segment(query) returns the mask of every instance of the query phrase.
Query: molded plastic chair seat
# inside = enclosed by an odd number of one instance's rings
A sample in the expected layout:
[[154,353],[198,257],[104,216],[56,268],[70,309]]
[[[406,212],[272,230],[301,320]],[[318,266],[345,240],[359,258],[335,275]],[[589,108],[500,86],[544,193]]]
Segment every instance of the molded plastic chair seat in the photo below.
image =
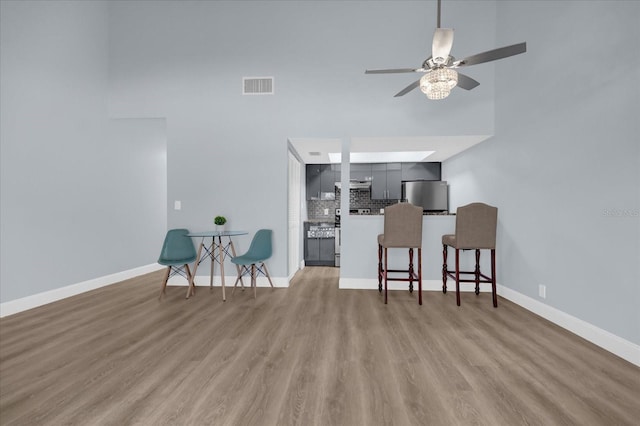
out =
[[247,252],[242,255],[232,258],[231,262],[239,266],[238,272],[238,276],[234,285],[234,292],[238,282],[244,275],[251,275],[251,284],[254,289],[254,299],[256,296],[256,277],[259,272],[267,277],[271,287],[274,287],[266,266],[264,262],[270,258],[272,254],[272,230],[266,229],[259,229],[256,233],[253,238],[250,246]]
[[[167,269],[161,291],[160,298],[165,292],[167,283],[169,278],[174,275],[178,274],[184,277],[191,283],[192,276],[188,264],[195,261],[197,256],[195,248],[192,239],[187,236],[189,229],[172,229],[167,232],[158,262],[159,264],[167,266]],[[190,295],[187,292],[187,297]]]

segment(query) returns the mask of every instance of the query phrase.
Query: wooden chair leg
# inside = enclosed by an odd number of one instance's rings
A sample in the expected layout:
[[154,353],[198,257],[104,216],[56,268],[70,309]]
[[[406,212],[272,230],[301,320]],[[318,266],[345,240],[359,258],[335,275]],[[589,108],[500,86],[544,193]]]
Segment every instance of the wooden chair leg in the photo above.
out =
[[[232,290],[232,296],[234,293],[238,283],[241,279],[242,273],[242,267],[237,268],[237,270],[238,274]],[[243,292],[244,290],[244,286],[242,286]]]
[[442,278],[443,283],[442,287],[442,291],[446,294],[447,290],[447,278],[448,274],[447,265],[448,245],[443,244],[443,257]]
[[252,264],[251,267],[251,280],[254,291],[254,300],[257,296],[256,275],[256,269],[255,264]]
[[168,266],[164,277],[163,283],[161,287],[161,291],[159,297],[160,300],[165,293],[165,292],[167,284],[171,269],[171,266]]
[[456,292],[456,298],[457,306],[460,306],[460,284],[459,257],[459,249],[455,247],[455,270]]
[[195,295],[195,278],[191,273],[188,264],[185,264],[184,267],[187,275],[188,285],[187,294],[186,298],[188,298],[193,295]]
[[263,267],[266,276],[272,288],[274,288],[274,286],[272,282],[271,278],[265,263],[263,261],[262,265],[262,269]]

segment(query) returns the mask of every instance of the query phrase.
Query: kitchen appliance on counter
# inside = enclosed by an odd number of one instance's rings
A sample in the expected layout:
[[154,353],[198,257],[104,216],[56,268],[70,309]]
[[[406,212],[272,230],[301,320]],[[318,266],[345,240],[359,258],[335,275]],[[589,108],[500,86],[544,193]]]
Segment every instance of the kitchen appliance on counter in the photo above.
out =
[[424,212],[448,212],[448,186],[446,181],[408,181],[402,183],[402,199],[417,206],[422,206]]
[[349,214],[352,215],[369,215],[371,212],[370,208],[358,208],[356,209],[350,209]]
[[[349,189],[352,190],[365,191],[369,191],[371,188],[372,182],[369,180],[350,180],[349,185]],[[342,183],[340,182],[335,182],[335,187],[338,189],[342,189]]]

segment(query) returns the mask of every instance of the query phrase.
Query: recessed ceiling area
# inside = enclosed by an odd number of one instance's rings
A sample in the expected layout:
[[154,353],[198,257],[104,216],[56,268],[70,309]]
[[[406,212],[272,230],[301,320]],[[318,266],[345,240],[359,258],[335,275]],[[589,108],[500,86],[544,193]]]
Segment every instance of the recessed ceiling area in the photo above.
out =
[[[418,162],[422,161],[441,162],[491,137],[491,135],[468,135],[464,136],[435,136],[413,137],[355,137],[351,139],[350,148],[352,162]],[[289,140],[298,155],[305,164],[327,164],[333,162],[329,154],[342,153],[342,140],[335,138],[290,138]],[[366,158],[372,158],[380,160],[366,160]],[[358,161],[357,156],[364,159]],[[431,150],[434,153],[428,154]]]

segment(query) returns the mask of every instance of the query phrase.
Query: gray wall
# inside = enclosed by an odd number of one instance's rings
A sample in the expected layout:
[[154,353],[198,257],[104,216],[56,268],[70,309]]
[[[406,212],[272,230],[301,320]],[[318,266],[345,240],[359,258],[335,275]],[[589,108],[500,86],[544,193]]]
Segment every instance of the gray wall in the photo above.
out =
[[[195,230],[211,229],[213,217],[221,213],[229,219],[228,227],[253,232],[262,227],[274,228],[274,255],[269,264],[272,276],[287,277],[287,141],[289,137],[416,136],[435,134],[491,134],[493,130],[493,87],[490,68],[481,68],[473,75],[484,82],[471,96],[456,94],[442,104],[428,103],[418,92],[401,99],[392,96],[415,79],[416,75],[364,76],[365,68],[417,66],[428,56],[435,22],[436,2],[344,2],[340,1],[304,2],[170,2],[130,1],[113,3],[110,8],[111,74],[111,109],[116,116],[167,117],[169,201],[181,200],[183,210],[168,212],[169,227],[186,226]],[[457,45],[461,52],[475,52],[494,46],[495,4],[483,2],[453,2],[446,8],[449,19],[466,22]],[[274,76],[275,96],[241,96],[242,76]],[[236,238],[238,250],[248,249],[249,236]]]
[[[640,176],[639,130],[640,104],[640,55],[639,42],[640,2],[558,2],[500,2],[498,9],[498,44],[527,40],[526,61],[506,61],[496,71],[496,137],[443,163],[443,178],[450,182],[452,208],[476,200],[499,206],[498,282],[506,286],[635,343],[640,343]],[[538,299],[538,284],[547,285],[547,300]]]
[[118,120],[110,122],[107,115],[108,69],[108,4],[103,2],[23,2],[1,1],[0,5],[1,77],[1,192],[0,215],[1,249],[0,302],[5,302],[152,263],[156,260],[166,227],[166,148],[164,120]]

